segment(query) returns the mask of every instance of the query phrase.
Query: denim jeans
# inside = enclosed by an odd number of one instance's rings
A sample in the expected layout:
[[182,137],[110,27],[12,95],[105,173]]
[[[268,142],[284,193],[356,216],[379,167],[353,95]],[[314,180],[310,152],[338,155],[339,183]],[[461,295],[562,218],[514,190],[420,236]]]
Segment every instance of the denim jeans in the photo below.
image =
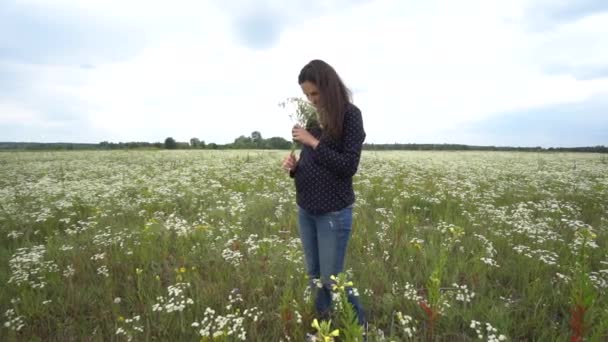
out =
[[[317,312],[324,319],[330,314],[332,301],[331,281],[330,276],[343,272],[346,251],[351,233],[352,223],[352,205],[346,208],[336,212],[318,215],[312,215],[298,205],[298,226],[304,252],[306,267],[315,299],[315,305]],[[353,306],[357,315],[359,324],[363,325],[365,320],[364,312],[358,299],[353,293],[352,289],[347,289],[348,300]],[[314,284],[315,279],[320,279],[322,285],[321,289]]]

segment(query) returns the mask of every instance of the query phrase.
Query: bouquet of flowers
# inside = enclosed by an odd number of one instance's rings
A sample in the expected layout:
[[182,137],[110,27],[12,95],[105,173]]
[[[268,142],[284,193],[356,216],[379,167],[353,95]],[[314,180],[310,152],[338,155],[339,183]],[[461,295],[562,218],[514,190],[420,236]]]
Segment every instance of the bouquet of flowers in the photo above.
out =
[[[290,118],[294,124],[307,129],[313,127],[318,124],[317,113],[315,108],[308,102],[300,98],[296,97],[291,97],[284,101],[279,103],[280,108],[286,108],[287,106],[291,106],[291,109],[289,113]],[[292,146],[291,153],[293,154],[295,150],[296,146],[296,142],[292,140]]]

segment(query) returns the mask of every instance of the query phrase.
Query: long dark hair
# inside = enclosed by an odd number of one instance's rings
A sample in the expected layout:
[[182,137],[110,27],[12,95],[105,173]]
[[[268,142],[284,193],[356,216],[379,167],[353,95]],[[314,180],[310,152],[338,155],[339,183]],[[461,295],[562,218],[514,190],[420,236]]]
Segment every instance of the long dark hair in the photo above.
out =
[[324,131],[330,136],[336,139],[341,137],[343,129],[344,113],[347,107],[352,101],[352,93],[345,85],[333,67],[321,60],[317,59],[311,61],[302,68],[298,78],[299,85],[307,81],[316,85],[320,94],[321,105],[319,111],[319,119]]

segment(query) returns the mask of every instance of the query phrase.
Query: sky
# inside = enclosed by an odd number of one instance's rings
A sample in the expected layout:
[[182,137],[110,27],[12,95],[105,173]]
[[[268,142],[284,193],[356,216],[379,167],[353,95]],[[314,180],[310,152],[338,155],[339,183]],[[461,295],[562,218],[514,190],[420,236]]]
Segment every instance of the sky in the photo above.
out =
[[322,59],[333,66],[353,93],[353,101],[361,110],[368,143],[453,143],[475,145],[564,147],[608,145],[608,0],[414,0],[177,0],[173,1],[135,0],[0,0],[0,141],[97,143],[103,141],[163,141],[167,136],[183,142],[195,137],[208,143],[229,143],[239,136],[259,131],[263,138],[278,136],[290,139],[291,122],[287,111],[277,104],[291,96],[303,96],[296,79],[301,68],[312,59]]

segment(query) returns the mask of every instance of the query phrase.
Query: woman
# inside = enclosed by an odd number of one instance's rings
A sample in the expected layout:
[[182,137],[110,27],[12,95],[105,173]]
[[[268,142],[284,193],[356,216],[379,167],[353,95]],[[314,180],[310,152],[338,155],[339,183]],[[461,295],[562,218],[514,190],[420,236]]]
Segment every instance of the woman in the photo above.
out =
[[[298,82],[307,98],[317,110],[319,126],[306,129],[296,125],[292,130],[293,139],[303,145],[298,161],[292,153],[283,159],[283,167],[295,181],[298,210],[298,228],[304,251],[307,271],[312,283],[318,283],[317,278],[321,281],[322,287],[312,286],[317,290],[315,302],[316,309],[321,318],[328,318],[331,308],[331,275],[336,275],[343,271],[347,245],[351,234],[353,204],[355,200],[352,178],[357,171],[363,142],[366,136],[363,126],[361,111],[351,102],[351,94],[333,68],[322,60],[311,60],[300,72]],[[365,324],[364,312],[357,298],[349,291],[349,300],[355,309],[360,324]]]

